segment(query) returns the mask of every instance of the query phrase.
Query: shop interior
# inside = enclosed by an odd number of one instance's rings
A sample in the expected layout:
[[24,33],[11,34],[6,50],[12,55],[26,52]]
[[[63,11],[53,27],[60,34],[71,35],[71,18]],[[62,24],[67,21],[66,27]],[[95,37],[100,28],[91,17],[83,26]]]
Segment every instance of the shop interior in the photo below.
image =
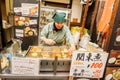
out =
[[[119,80],[120,78],[120,21],[120,0],[0,0],[0,76],[1,80]],[[68,50],[70,46],[69,44],[65,44],[61,46],[42,46],[40,39],[41,32],[45,25],[51,22],[54,22],[53,15],[57,12],[62,12],[66,13],[65,20],[64,24],[68,26],[73,38],[76,50],[70,56]],[[31,64],[27,63],[31,61]]]

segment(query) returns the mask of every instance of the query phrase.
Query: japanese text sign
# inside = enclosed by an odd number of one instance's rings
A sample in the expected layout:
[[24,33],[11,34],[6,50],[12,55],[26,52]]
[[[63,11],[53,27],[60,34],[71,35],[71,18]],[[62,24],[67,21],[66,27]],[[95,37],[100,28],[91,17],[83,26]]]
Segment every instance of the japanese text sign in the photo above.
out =
[[108,57],[108,53],[101,53],[89,52],[85,52],[75,51],[73,54],[72,59],[70,72],[70,76],[78,77],[82,77],[95,78],[102,78],[103,76],[104,71],[106,63]]
[[25,74],[30,75],[28,74],[32,75],[30,74],[34,75],[38,75],[39,73],[40,60],[35,58],[23,58],[17,57],[13,57],[12,60],[12,68],[11,66],[12,70],[12,74]]

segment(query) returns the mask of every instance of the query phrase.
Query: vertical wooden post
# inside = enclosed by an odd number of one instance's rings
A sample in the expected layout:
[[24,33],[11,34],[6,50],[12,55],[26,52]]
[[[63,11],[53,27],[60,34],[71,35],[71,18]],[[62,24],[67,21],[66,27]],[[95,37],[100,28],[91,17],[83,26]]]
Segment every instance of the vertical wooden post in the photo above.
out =
[[95,1],[95,6],[94,11],[92,15],[92,19],[90,29],[90,38],[92,35],[92,33],[95,20],[97,13],[99,2],[98,0]]
[[114,25],[115,19],[117,12],[119,6],[120,0],[115,0],[115,2],[113,8],[112,15],[110,21],[110,27],[107,33],[107,36],[106,41],[104,46],[104,50],[107,51],[109,51],[110,37],[111,39],[112,32]]
[[84,29],[86,20],[87,14],[89,7],[89,0],[87,0],[86,7],[85,5],[85,10],[83,14],[84,14],[83,16],[82,25],[81,29],[82,28],[80,31],[80,40],[81,38],[84,34]]

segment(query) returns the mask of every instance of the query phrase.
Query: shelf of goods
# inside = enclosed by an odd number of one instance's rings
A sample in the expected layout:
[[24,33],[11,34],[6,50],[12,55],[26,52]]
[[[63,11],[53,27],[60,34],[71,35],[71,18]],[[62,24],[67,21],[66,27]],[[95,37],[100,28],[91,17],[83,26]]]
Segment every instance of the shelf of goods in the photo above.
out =
[[120,67],[119,69],[120,65],[120,50],[111,50],[108,61],[105,75],[105,79],[108,80],[108,78],[111,79],[115,80],[119,80],[120,78]]

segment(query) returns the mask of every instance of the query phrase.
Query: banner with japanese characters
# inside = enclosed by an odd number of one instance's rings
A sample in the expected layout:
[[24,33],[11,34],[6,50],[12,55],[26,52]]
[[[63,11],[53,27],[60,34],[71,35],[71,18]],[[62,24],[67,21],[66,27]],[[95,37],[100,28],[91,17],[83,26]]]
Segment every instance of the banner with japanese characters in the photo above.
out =
[[102,78],[103,76],[104,71],[106,64],[107,59],[108,57],[108,53],[104,53],[100,52],[96,53],[97,52],[85,52],[75,51],[73,54],[72,59],[70,71],[70,76],[76,77],[80,77],[95,78]]

